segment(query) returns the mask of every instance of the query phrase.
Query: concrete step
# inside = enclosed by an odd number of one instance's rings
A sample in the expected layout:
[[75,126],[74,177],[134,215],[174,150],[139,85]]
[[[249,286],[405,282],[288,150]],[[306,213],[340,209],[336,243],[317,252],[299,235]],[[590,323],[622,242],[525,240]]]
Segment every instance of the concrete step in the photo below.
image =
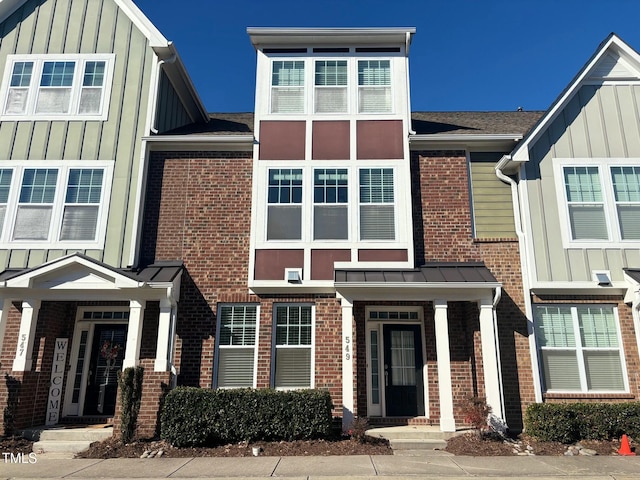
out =
[[370,429],[365,433],[369,436],[387,439],[395,455],[416,455],[416,452],[437,452],[446,449],[447,439],[452,437],[455,433],[442,432],[438,426],[415,425],[409,425],[407,426],[383,427]]
[[440,450],[446,448],[447,443],[445,440],[437,439],[400,439],[398,438],[389,440],[390,445],[394,452],[398,450]]
[[77,426],[65,426],[58,425],[50,427],[35,427],[27,429],[20,433],[26,438],[34,441],[33,451],[38,454],[49,454],[58,456],[66,456],[71,459],[75,453],[85,450],[89,447],[91,443],[104,440],[110,438],[113,433],[113,427],[104,425],[83,427]]
[[73,454],[87,449],[92,442],[90,441],[59,441],[55,440],[51,441],[47,440],[48,441],[38,441],[33,444],[33,450],[36,454],[41,453],[47,454],[50,453],[66,453]]

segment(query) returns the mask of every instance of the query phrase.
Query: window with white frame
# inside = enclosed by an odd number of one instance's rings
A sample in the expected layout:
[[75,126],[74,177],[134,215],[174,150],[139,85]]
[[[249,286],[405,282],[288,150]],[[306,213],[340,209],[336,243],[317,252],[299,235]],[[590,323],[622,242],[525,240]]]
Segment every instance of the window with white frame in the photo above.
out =
[[218,323],[216,369],[216,387],[223,388],[255,387],[256,348],[257,342],[257,305],[229,304],[218,307]]
[[314,104],[316,113],[346,113],[348,109],[348,98],[347,83],[348,73],[346,60],[319,60],[315,62],[315,91]]
[[564,204],[561,210],[567,217],[567,236],[570,243],[602,241],[617,242],[635,241],[640,240],[640,167],[629,164],[629,159],[601,161],[589,159],[581,165],[559,161],[557,171]]
[[269,169],[268,174],[267,240],[300,240],[302,233],[302,206],[303,180],[302,169]]
[[390,60],[358,60],[358,109],[359,113],[388,113],[392,112],[391,72]]
[[304,99],[305,95],[304,86],[304,80],[305,72],[303,60],[274,60],[272,64],[271,97],[271,113],[304,113]]
[[348,169],[337,169],[315,168],[314,173],[314,240],[348,240]]
[[594,305],[536,305],[535,310],[535,328],[545,386],[547,391],[564,391],[568,392],[627,391],[622,348],[616,308],[612,306]]
[[272,380],[274,388],[311,388],[313,384],[312,370],[313,366],[313,343],[314,339],[312,305],[275,305],[274,310],[274,364]]
[[106,185],[111,181],[112,162],[99,162],[88,168],[79,165],[88,162],[75,162],[71,165],[56,166],[49,162],[44,164],[18,166],[13,168],[0,168],[0,221],[3,227],[0,239],[1,244],[33,248],[80,245],[99,246],[102,242],[100,238],[106,225],[106,206],[109,190]]
[[392,168],[361,168],[359,172],[360,230],[360,240],[395,240],[395,210],[394,187],[394,174]]
[[87,120],[106,120],[111,85],[114,55],[92,54],[88,55],[9,55],[2,91],[3,106],[2,116],[5,120],[14,119],[52,119],[81,118]]

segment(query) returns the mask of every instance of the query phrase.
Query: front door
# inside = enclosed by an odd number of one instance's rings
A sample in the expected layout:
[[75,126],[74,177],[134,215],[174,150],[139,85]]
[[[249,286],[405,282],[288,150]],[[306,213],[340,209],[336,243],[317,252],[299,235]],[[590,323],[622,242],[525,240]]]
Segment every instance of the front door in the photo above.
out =
[[413,416],[424,415],[424,394],[421,331],[420,325],[402,324],[403,325],[385,324],[383,328],[384,348],[385,408],[387,416]]
[[87,415],[114,415],[117,391],[117,372],[121,370],[126,342],[127,330],[127,325],[109,324],[96,324],[93,337],[83,413]]

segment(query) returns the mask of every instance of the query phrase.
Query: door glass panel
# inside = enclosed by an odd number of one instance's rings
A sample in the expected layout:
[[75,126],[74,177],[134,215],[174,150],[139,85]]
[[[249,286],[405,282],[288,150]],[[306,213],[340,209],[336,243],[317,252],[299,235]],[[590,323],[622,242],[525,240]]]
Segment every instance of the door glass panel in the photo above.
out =
[[391,381],[394,386],[416,386],[415,346],[414,341],[414,336],[412,331],[393,330],[391,333],[391,352],[392,358],[391,365]]
[[380,404],[380,398],[379,357],[378,346],[378,331],[372,330],[370,333],[371,359],[370,357],[371,371],[371,382],[372,404]]
[[80,392],[86,353],[87,345],[88,331],[82,331],[81,336],[77,364],[74,381],[72,400],[72,404],[77,404],[79,401]]

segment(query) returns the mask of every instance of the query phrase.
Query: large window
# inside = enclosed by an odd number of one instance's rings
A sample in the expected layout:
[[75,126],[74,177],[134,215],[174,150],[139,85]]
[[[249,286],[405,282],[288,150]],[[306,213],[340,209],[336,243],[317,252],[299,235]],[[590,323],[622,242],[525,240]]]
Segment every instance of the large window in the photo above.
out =
[[308,305],[292,305],[276,305],[274,311],[275,320],[274,325],[275,334],[274,349],[274,371],[272,377],[272,383],[275,388],[313,388],[313,378],[312,374],[313,362],[313,342],[314,338],[313,329],[312,307]]
[[0,237],[0,243],[27,248],[37,248],[58,246],[68,248],[75,246],[92,246],[97,247],[101,244],[106,222],[106,210],[112,169],[111,162],[97,162],[89,168],[74,165],[88,162],[74,162],[70,165],[56,166],[49,162],[45,163],[33,162],[33,165],[10,168],[0,168],[0,224],[3,228]]
[[387,113],[392,111],[391,80],[390,60],[360,60],[358,63],[358,109],[359,113]]
[[255,387],[255,375],[257,335],[257,305],[229,304],[231,305],[221,305],[218,309],[218,321],[216,371],[216,386],[221,388],[242,387]]
[[3,85],[2,96],[3,101],[2,116],[5,120],[12,119],[65,119],[71,117],[76,117],[88,120],[106,120],[112,73],[113,55],[29,55],[27,56],[9,56]]
[[316,113],[346,113],[348,109],[347,74],[347,60],[323,60],[315,62],[315,93],[314,104]]
[[314,169],[314,240],[348,240],[348,176],[347,169]]
[[611,160],[603,162],[591,160],[582,165],[563,165],[557,170],[561,183],[561,200],[566,203],[560,208],[567,219],[568,240],[572,243],[604,241],[615,242],[635,241],[640,240],[640,167],[627,164],[629,160]]
[[268,197],[267,240],[300,240],[302,233],[302,181],[302,169],[270,169],[268,175]]
[[304,90],[304,60],[287,60],[285,61],[274,61],[272,65],[271,98],[271,113],[304,113],[304,99],[305,95]]
[[575,392],[626,391],[623,356],[616,309],[611,306],[589,305],[537,305],[535,309],[536,338],[539,350],[546,391]]
[[395,240],[395,228],[394,181],[393,168],[363,168],[359,170],[360,194],[360,240]]

